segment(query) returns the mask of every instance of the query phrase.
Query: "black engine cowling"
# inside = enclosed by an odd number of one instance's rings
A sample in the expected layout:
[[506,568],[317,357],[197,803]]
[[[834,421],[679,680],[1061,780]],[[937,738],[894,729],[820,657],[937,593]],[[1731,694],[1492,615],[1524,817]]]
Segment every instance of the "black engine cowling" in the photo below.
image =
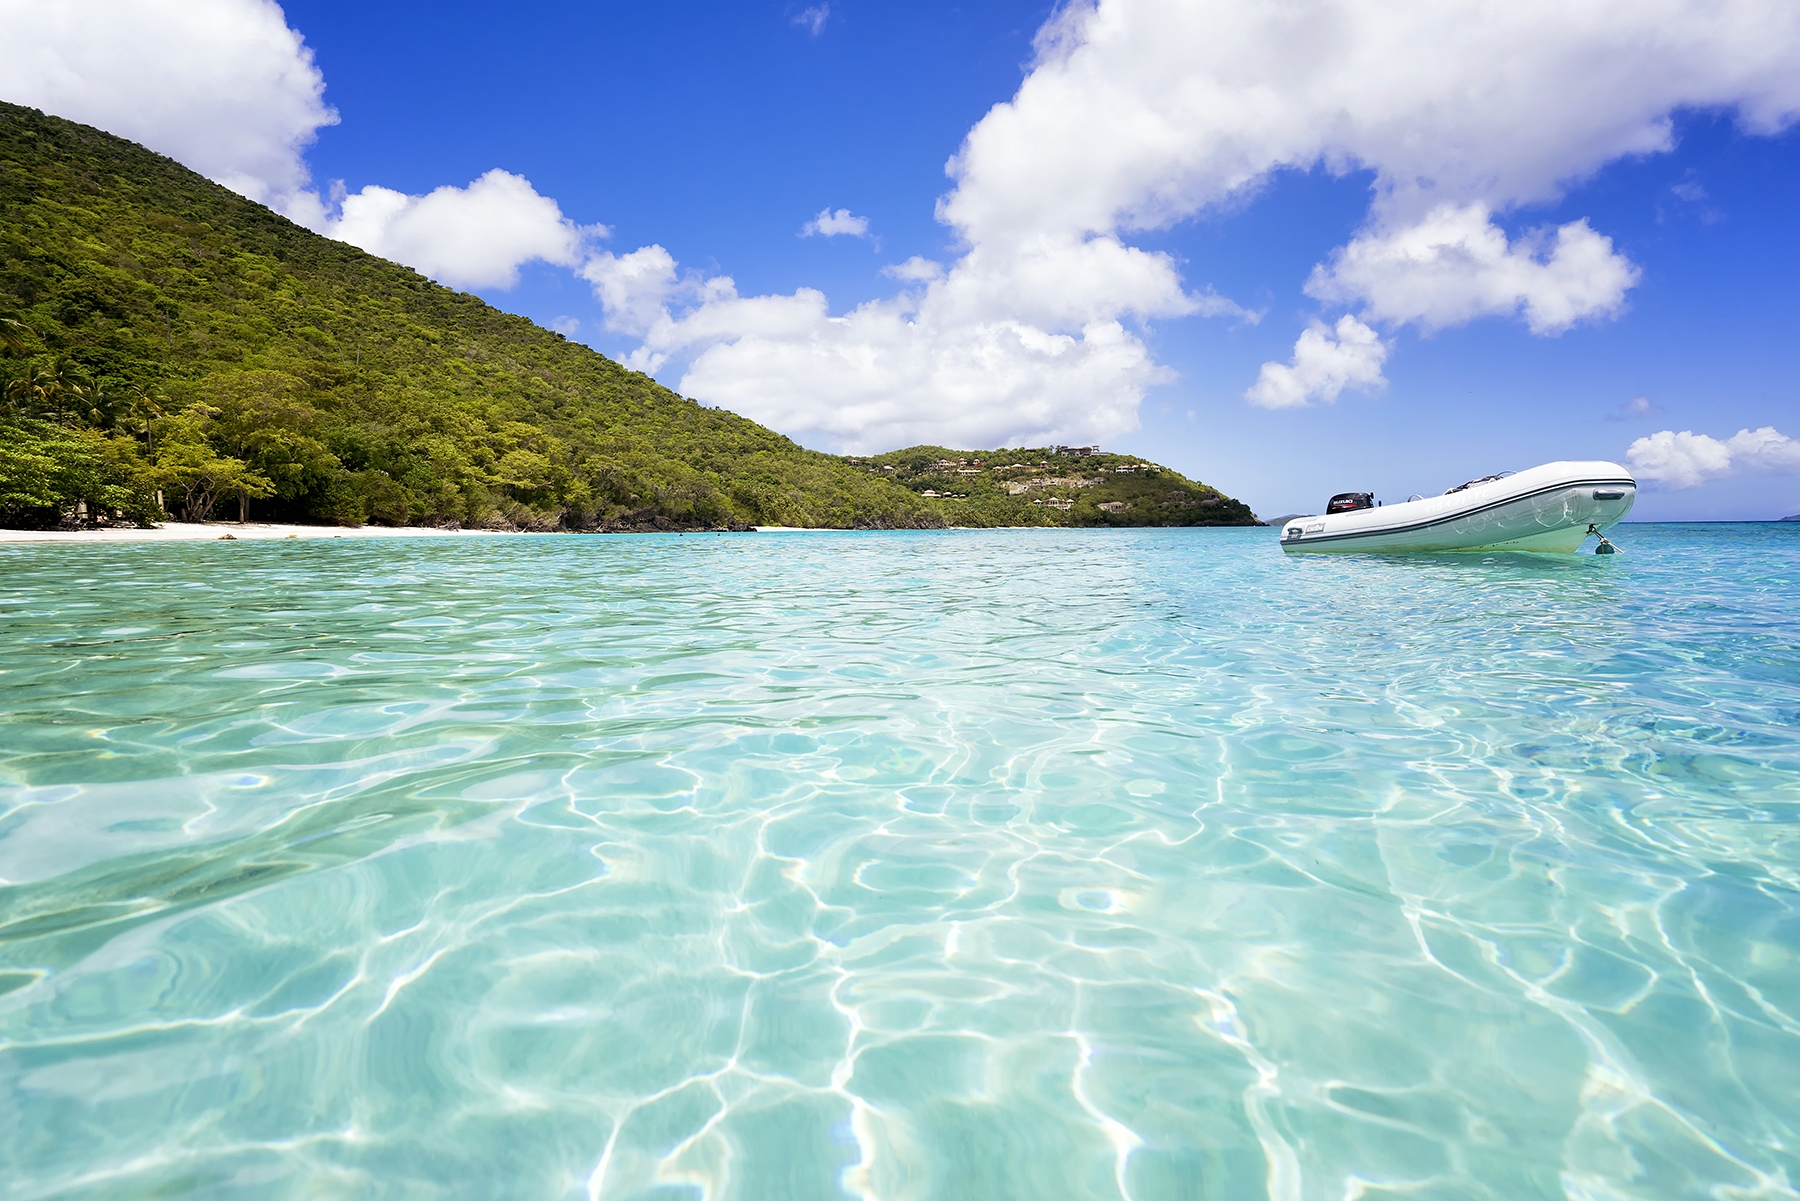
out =
[[1326,514],[1337,514],[1376,507],[1373,493],[1359,492],[1349,492],[1332,496],[1326,508]]

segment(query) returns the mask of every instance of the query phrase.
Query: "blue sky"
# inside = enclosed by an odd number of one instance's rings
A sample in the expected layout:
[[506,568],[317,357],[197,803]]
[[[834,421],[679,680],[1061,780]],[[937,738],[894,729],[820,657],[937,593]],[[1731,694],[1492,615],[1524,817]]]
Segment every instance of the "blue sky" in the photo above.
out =
[[[1434,492],[1472,476],[1559,458],[1629,459],[1645,483],[1637,518],[1765,518],[1800,512],[1800,270],[1800,27],[1786,5],[1747,3],[1751,29],[1719,27],[1704,4],[1590,5],[1605,22],[1522,15],[1467,37],[1441,21],[1457,4],[1379,6],[1316,0],[1295,27],[1272,29],[1266,6],[1129,0],[1055,10],[1044,3],[383,4],[190,0],[134,38],[182,36],[194,58],[183,104],[144,109],[166,86],[104,57],[104,1],[88,13],[25,34],[106,86],[59,90],[0,59],[0,93],[135,137],[303,220],[479,294],[822,449],[886,449],[915,441],[1085,440],[1166,462],[1274,513],[1315,509],[1331,491]],[[517,177],[478,210],[470,183],[496,169]],[[838,210],[851,234],[800,236],[808,221]],[[1522,86],[1485,74],[1512,45]],[[897,279],[892,268],[915,257],[936,264]],[[1053,18],[1062,42],[1033,48]]]

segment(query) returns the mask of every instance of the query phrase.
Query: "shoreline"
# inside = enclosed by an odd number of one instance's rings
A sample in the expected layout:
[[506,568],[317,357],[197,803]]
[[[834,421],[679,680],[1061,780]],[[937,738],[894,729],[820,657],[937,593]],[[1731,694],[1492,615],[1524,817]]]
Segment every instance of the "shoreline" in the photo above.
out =
[[[356,527],[323,526],[288,523],[185,522],[165,521],[150,529],[124,526],[69,531],[0,529],[0,544],[166,543],[217,540],[311,540],[333,538],[452,537],[499,537],[538,533],[586,533],[590,531],[513,531],[482,529],[448,529],[416,526],[396,527],[368,525]],[[826,527],[758,526],[747,532],[786,533],[833,533],[856,532]],[[707,530],[648,530],[623,532],[659,534],[725,532]]]
[[222,540],[268,540],[339,538],[494,536],[504,531],[480,530],[450,530],[431,527],[393,527],[375,526],[343,527],[251,522],[247,523],[223,522],[194,523],[169,521],[152,528],[119,527],[70,531],[48,531],[0,529],[0,544],[35,543],[129,543]]
[[[445,529],[433,527],[389,527],[383,526],[337,527],[281,523],[189,522],[167,521],[149,529],[124,526],[70,531],[0,529],[0,544],[160,543],[218,540],[311,540],[329,538],[455,537],[471,536],[500,537],[538,533],[586,533],[590,531],[512,531],[481,529]],[[858,531],[824,527],[757,526],[746,532],[771,533],[846,533]],[[693,534],[725,531],[695,530],[648,530],[619,532],[661,534],[676,533]]]
[[[167,543],[226,540],[246,541],[391,538],[498,537],[550,533],[602,533],[598,531],[518,531],[377,526],[343,527],[282,523],[188,522],[166,521],[150,529],[121,526],[77,531],[0,529],[0,545]],[[844,534],[882,531],[837,528],[833,527],[753,526],[748,532],[783,534]],[[1045,526],[1006,526],[998,527],[945,527],[951,529],[1028,531],[1063,530],[1077,527]],[[643,530],[607,532],[612,533],[679,534],[724,533],[716,530]],[[1189,527],[1092,527],[1097,528],[1185,528]],[[1256,528],[1252,527],[1192,527],[1197,528]]]

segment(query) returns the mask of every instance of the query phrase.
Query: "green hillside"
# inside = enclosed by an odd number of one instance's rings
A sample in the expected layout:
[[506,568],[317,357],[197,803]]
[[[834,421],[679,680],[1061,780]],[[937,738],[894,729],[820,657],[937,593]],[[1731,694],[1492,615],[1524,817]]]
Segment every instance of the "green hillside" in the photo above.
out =
[[[318,236],[154,153],[86,126],[0,103],[0,451],[0,525],[67,524],[78,503],[91,515],[115,510],[142,522],[169,515],[342,523],[455,524],[531,529],[727,528],[752,524],[887,528],[1012,524],[1199,524],[1250,521],[1244,507],[1167,472],[1085,488],[1067,509],[1008,495],[1002,473],[988,472],[974,485],[931,488],[935,461],[1005,456],[925,447],[859,462],[810,451],[740,416],[704,407],[557,334],[344,244]],[[1145,503],[1139,494],[1151,483],[1171,496]]]
[[1106,454],[1094,448],[1020,448],[970,452],[922,446],[880,455],[844,460],[873,477],[890,479],[939,507],[951,524],[963,526],[1153,526],[1254,525],[1258,522],[1246,505],[1164,467],[1128,455]]

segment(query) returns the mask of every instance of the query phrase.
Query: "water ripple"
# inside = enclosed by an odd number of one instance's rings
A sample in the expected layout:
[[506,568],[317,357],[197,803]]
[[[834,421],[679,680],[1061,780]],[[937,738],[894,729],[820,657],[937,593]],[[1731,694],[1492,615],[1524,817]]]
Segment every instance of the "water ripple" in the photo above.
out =
[[1021,531],[0,548],[0,681],[0,1196],[728,1198],[1779,1198],[1800,1182],[1800,528],[1632,526],[1620,557],[1284,558],[1264,531]]

